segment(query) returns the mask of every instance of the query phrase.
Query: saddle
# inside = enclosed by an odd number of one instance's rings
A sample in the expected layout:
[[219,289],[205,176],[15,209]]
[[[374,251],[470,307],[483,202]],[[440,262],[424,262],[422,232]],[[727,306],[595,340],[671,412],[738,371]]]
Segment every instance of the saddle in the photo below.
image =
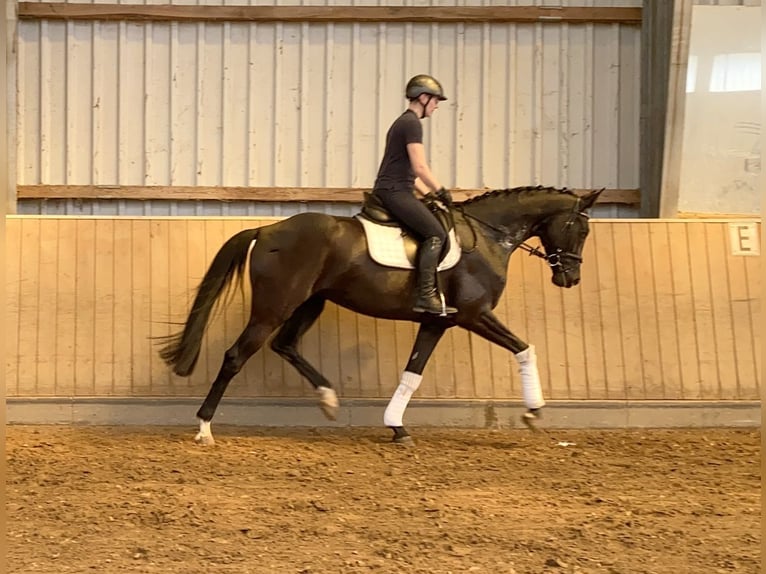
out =
[[[416,259],[419,242],[408,229],[402,226],[388,211],[376,195],[365,191],[361,212],[355,216],[361,222],[364,229],[371,258],[378,263],[385,266],[407,269],[416,269]],[[456,234],[451,212],[434,200],[421,200],[429,209],[448,233],[446,242],[436,271],[441,271],[454,267],[459,261],[461,254],[460,242]]]

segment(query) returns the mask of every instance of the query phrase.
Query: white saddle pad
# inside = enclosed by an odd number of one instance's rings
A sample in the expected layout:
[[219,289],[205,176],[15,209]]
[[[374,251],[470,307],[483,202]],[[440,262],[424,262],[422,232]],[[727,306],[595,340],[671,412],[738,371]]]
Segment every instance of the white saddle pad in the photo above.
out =
[[[412,237],[403,235],[400,227],[389,226],[377,224],[364,217],[355,216],[362,224],[366,234],[369,252],[372,259],[379,264],[386,266],[407,269],[413,269],[414,265],[410,263],[406,255],[405,242],[416,242]],[[441,271],[454,267],[459,261],[461,254],[461,248],[454,229],[449,232],[450,247],[449,252],[439,264],[436,270]]]

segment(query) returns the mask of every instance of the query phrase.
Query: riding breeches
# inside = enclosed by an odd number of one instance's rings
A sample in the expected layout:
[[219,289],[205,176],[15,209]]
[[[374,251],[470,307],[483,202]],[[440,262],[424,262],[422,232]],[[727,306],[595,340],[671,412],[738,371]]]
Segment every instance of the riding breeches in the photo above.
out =
[[379,198],[387,210],[404,226],[417,235],[420,242],[430,237],[438,237],[442,243],[446,242],[447,233],[437,219],[425,205],[415,197],[412,191],[394,190],[374,190],[374,194]]

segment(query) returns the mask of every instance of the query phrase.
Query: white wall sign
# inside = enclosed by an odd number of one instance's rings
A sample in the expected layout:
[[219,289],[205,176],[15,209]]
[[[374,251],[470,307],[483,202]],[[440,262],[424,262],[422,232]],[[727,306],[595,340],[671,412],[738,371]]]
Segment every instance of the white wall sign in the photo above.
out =
[[729,232],[732,255],[760,255],[760,249],[759,230],[756,222],[733,222],[729,224]]

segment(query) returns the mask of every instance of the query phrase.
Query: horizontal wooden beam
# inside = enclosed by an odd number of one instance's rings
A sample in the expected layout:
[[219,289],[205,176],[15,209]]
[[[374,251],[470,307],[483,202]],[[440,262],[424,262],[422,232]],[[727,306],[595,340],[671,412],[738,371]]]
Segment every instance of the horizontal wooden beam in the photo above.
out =
[[608,23],[641,24],[642,11],[641,7],[543,7],[521,6],[465,6],[447,7],[439,6],[417,7],[377,6],[228,6],[54,3],[18,2],[18,19],[108,20],[130,21],[227,22],[262,22],[271,21],[294,22],[393,22],[454,23],[498,22]]
[[[17,185],[17,199],[74,200],[165,200],[176,201],[199,200],[225,201],[290,202],[332,202],[361,203],[364,192],[370,188],[320,188],[298,187],[226,187],[204,186],[109,186],[87,185]],[[599,198],[598,203],[636,205],[640,204],[640,191],[636,189],[606,189]],[[485,193],[488,189],[453,189],[452,193],[455,200],[460,201]],[[572,189],[577,193],[585,193],[591,190],[581,189]]]

